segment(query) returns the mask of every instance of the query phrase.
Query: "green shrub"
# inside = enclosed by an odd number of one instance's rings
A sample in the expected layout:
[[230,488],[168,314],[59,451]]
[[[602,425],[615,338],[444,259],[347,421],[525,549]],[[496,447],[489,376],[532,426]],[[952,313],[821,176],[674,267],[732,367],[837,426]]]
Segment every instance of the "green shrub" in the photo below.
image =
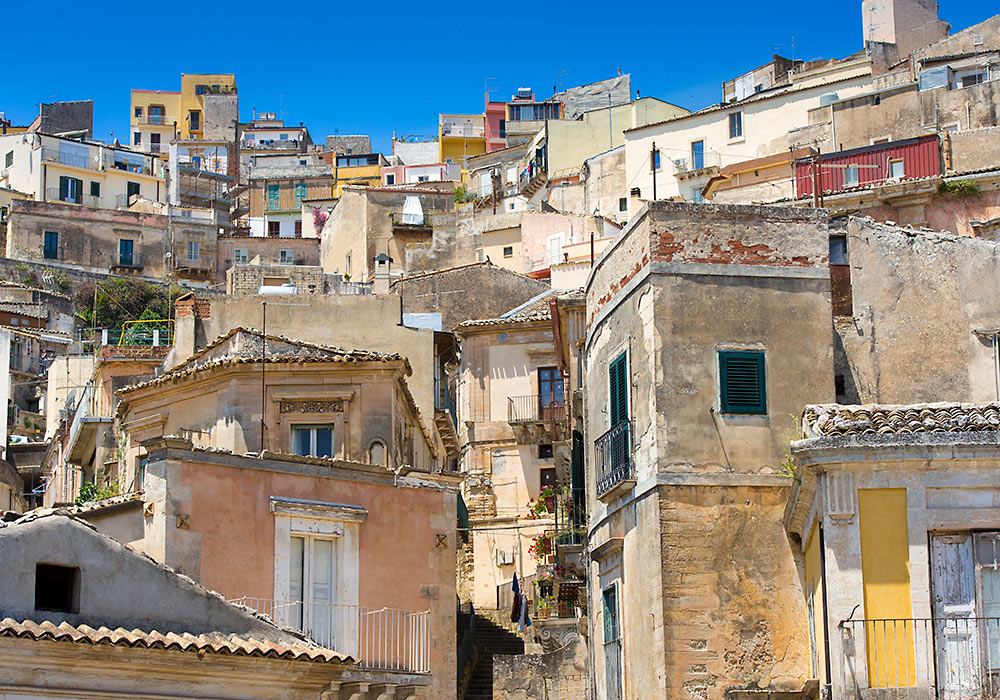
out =
[[954,195],[962,197],[971,196],[980,196],[982,193],[982,188],[978,183],[968,180],[961,180],[959,181],[943,181],[938,187],[938,193],[941,195]]

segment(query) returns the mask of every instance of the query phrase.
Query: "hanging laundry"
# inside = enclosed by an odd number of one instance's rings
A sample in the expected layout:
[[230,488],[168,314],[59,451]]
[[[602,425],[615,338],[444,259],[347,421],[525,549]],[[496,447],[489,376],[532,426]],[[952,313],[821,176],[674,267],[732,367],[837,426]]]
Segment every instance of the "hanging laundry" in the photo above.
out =
[[515,572],[513,579],[512,585],[513,601],[511,613],[511,623],[518,623],[522,610],[521,595],[517,576]]

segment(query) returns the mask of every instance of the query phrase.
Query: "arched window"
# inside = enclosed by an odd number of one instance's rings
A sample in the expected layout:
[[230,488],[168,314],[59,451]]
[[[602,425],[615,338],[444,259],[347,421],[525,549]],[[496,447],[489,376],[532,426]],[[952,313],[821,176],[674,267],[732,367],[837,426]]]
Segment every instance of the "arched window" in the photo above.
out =
[[376,438],[370,445],[368,451],[369,463],[375,465],[386,466],[386,446],[384,442]]

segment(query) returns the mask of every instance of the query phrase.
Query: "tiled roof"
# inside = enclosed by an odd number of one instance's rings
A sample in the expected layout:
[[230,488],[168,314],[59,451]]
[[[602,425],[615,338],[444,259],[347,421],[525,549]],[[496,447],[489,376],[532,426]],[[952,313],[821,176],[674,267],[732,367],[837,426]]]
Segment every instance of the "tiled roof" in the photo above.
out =
[[547,290],[521,305],[505,313],[498,318],[473,320],[467,321],[457,325],[456,329],[475,327],[504,325],[528,322],[547,321],[551,319],[550,302],[555,299],[569,299],[582,293],[578,290]]
[[304,642],[296,644],[271,641],[246,635],[227,635],[219,633],[194,635],[186,633],[162,633],[157,631],[127,630],[123,628],[110,629],[104,626],[94,628],[84,624],[74,625],[64,622],[57,625],[50,621],[36,622],[28,620],[18,621],[8,617],[0,620],[0,637],[11,637],[41,641],[48,641],[107,646],[173,650],[183,652],[207,653],[234,656],[263,657],[325,663],[354,663],[352,658],[323,647]]
[[45,305],[41,303],[31,302],[22,302],[0,301],[0,312],[8,313],[40,319],[47,318],[47,309]]
[[803,414],[802,424],[804,437],[813,438],[851,435],[875,435],[917,433],[978,432],[1000,430],[1000,402],[978,404],[939,403],[906,405],[844,405],[832,404],[807,406]]

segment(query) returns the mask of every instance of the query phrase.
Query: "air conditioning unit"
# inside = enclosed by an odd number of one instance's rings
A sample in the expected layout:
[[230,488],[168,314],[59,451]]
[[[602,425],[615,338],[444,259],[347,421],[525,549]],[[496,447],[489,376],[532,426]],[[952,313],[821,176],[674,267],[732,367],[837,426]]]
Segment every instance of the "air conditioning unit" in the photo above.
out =
[[510,565],[514,565],[514,560],[513,551],[498,550],[496,552],[496,561],[498,566]]

